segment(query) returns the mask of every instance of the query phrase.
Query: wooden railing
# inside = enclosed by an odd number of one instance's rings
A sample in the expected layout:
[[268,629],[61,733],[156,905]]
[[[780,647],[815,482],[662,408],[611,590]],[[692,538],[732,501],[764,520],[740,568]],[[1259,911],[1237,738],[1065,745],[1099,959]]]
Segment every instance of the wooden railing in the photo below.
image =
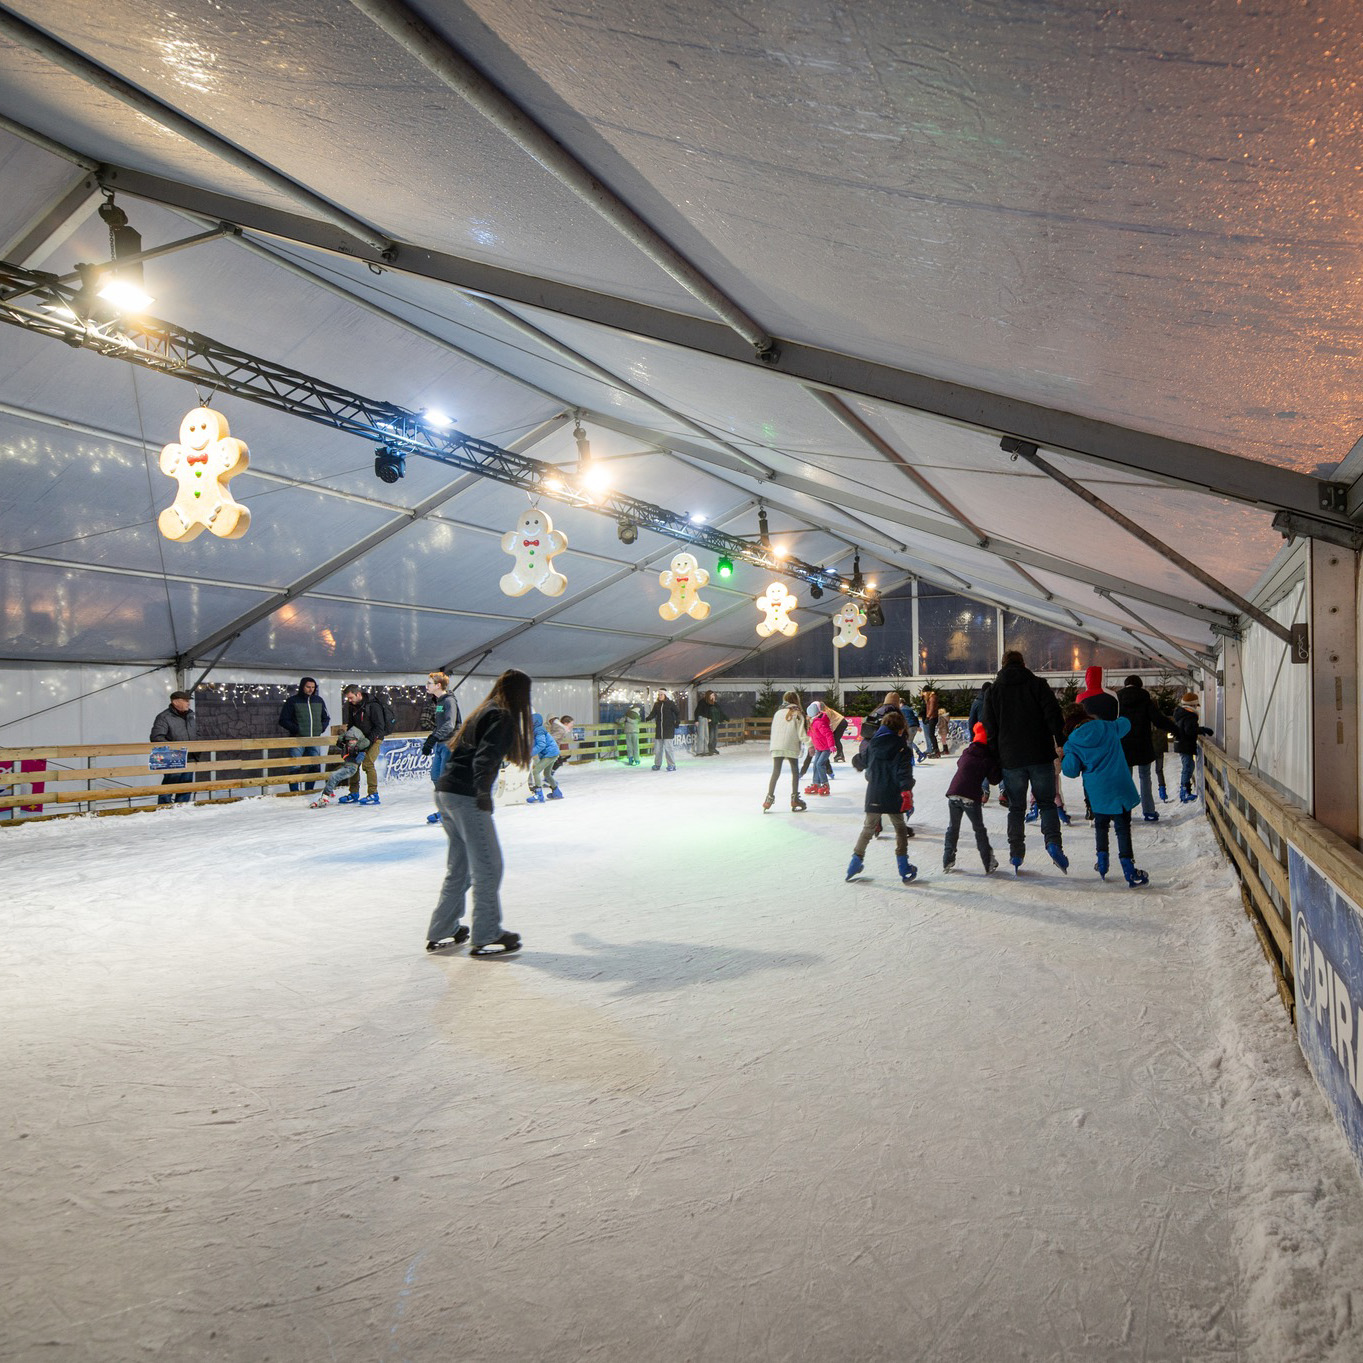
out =
[[1363,853],[1290,802],[1285,796],[1206,738],[1201,740],[1206,776],[1206,804],[1209,821],[1240,878],[1243,904],[1271,966],[1282,1001],[1295,1022],[1292,914],[1288,867],[1288,843],[1310,860],[1339,891],[1357,903],[1363,903]]

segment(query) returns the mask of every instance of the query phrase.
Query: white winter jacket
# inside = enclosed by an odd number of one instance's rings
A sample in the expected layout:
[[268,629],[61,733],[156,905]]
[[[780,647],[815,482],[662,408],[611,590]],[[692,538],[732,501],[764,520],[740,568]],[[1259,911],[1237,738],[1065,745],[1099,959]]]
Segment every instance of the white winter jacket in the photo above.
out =
[[786,706],[773,715],[770,740],[770,752],[773,757],[799,759],[801,746],[806,733],[806,722],[804,713],[796,706]]

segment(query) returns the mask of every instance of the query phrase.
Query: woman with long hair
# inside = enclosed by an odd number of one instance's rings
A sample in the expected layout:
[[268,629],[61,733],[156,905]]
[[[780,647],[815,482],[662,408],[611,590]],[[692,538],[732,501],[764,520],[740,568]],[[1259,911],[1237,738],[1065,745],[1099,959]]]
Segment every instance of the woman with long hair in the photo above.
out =
[[[427,952],[458,946],[472,938],[470,955],[478,957],[505,956],[521,949],[520,935],[502,929],[499,889],[504,863],[494,824],[492,792],[504,760],[523,769],[528,766],[534,741],[530,706],[531,678],[514,668],[497,678],[487,696],[449,740],[449,757],[436,785],[436,799],[449,843],[446,874],[428,930]],[[470,885],[473,892],[472,931],[462,921]]]
[[783,708],[777,711],[772,720],[769,748],[772,759],[772,770],[767,793],[763,803],[764,812],[770,809],[774,803],[776,786],[783,762],[789,762],[791,781],[791,811],[799,812],[808,808],[798,793],[798,768],[801,745],[806,735],[806,718],[797,693],[792,690],[783,695]]

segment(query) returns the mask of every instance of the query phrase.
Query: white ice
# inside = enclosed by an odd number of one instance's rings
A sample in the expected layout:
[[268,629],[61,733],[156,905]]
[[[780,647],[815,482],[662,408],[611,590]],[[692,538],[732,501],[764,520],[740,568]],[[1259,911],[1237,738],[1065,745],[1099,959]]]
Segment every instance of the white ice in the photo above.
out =
[[[956,876],[939,872],[949,762],[919,771],[915,886],[899,884],[888,839],[870,847],[865,882],[843,883],[864,785],[848,766],[807,813],[760,812],[768,759],[754,744],[666,771],[567,768],[562,802],[500,810],[506,924],[525,935],[525,953],[504,963],[427,956],[422,947],[445,852],[426,786],[389,787],[378,810],[263,801],[3,831],[4,1156],[0,1171],[0,1358],[30,1360],[454,1360],[774,1360],[1251,1359],[1286,1363],[1363,1358],[1363,1186],[1303,1063],[1229,873],[1198,810],[1165,804],[1163,822],[1135,830],[1149,889],[1097,881],[1083,819],[1067,829],[1071,875],[1051,868],[1031,827],[1027,877],[982,876],[966,829]],[[990,805],[987,820],[1002,858],[1002,811]]]

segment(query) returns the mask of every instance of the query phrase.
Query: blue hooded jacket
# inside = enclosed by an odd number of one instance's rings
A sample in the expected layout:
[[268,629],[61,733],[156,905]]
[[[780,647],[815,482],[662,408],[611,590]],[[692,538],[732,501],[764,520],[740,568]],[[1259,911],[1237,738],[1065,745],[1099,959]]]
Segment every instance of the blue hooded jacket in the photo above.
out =
[[1090,806],[1095,813],[1113,815],[1132,809],[1140,803],[1140,796],[1132,779],[1121,741],[1130,730],[1129,720],[1121,716],[1115,720],[1092,719],[1074,729],[1065,740],[1062,772],[1071,778],[1081,775]]
[[561,754],[558,744],[546,728],[541,713],[532,713],[534,740],[532,753],[535,758],[556,758]]

